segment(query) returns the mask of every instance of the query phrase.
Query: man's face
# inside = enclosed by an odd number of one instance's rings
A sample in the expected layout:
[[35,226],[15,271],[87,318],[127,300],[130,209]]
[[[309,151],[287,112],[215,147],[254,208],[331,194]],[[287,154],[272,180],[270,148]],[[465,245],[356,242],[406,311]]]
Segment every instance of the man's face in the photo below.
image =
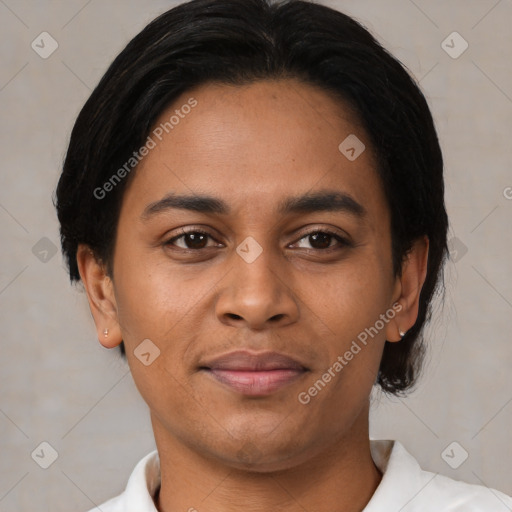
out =
[[[264,81],[241,87],[209,84],[183,94],[157,121],[155,128],[180,110],[179,121],[159,138],[151,135],[156,145],[143,159],[125,193],[120,215],[113,264],[113,278],[117,315],[134,381],[149,407],[155,429],[194,450],[236,467],[253,461],[261,471],[288,467],[325,450],[367,419],[368,396],[375,381],[388,327],[375,329],[376,321],[391,308],[398,294],[392,268],[389,212],[366,135],[344,106],[316,88],[294,81]],[[256,353],[276,351],[297,361],[304,370],[269,370],[253,374],[208,367],[213,359],[239,349]],[[171,207],[170,201],[158,203],[171,194],[214,198],[226,207],[223,212]],[[338,194],[341,206],[324,208],[330,201],[310,202],[303,209],[284,208],[287,201],[321,193]],[[161,354],[146,367],[133,352],[148,338]],[[371,327],[378,331],[362,343],[361,333]],[[181,110],[192,96],[198,105]],[[357,138],[367,146],[360,156]],[[318,384],[329,368],[331,377]],[[353,358],[342,357],[352,348]],[[195,234],[182,236],[182,228]]]

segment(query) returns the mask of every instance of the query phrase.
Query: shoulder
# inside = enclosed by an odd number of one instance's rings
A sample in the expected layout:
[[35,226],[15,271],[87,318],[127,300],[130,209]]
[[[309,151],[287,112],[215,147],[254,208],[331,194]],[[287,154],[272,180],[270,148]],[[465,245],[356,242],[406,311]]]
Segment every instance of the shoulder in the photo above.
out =
[[435,473],[423,470],[415,459],[400,442],[388,440],[370,440],[372,457],[383,474],[382,480],[364,512],[377,512],[381,510],[400,510],[406,512],[512,512],[512,498],[497,490],[480,485],[466,483]]

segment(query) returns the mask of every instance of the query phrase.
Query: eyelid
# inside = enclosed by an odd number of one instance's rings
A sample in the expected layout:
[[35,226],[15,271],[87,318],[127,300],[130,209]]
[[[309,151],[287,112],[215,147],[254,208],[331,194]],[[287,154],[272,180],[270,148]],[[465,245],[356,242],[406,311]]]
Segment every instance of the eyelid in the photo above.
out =
[[[292,244],[296,244],[308,236],[319,233],[323,233],[331,236],[337,239],[342,246],[354,246],[349,236],[333,228],[324,227],[320,226],[316,226],[303,231],[300,233]],[[164,244],[173,246],[178,250],[197,252],[211,248],[212,247],[207,247],[200,249],[186,249],[174,246],[175,241],[190,233],[198,233],[206,236],[219,243],[207,228],[197,227],[192,226],[179,228],[179,232],[166,240]],[[314,248],[306,250],[314,251],[327,252],[338,248],[334,246],[323,249],[316,249]]]
[[[205,228],[197,227],[191,226],[193,227],[182,227],[177,229],[179,229],[178,233],[177,233],[170,238],[166,238],[165,245],[173,245],[170,243],[179,239],[188,234],[193,233],[198,233],[209,237],[213,240],[217,241],[210,231]],[[187,249],[193,251],[199,251],[200,250]],[[182,249],[181,247],[177,249]],[[187,250],[186,248],[182,250]]]
[[326,228],[316,227],[318,228],[313,228],[301,234],[293,244],[297,244],[297,243],[311,235],[318,233],[322,233],[332,237],[337,240],[338,244],[322,249],[310,248],[301,248],[304,250],[311,252],[323,253],[328,254],[334,251],[349,247],[353,247],[354,244],[348,236],[340,233],[340,232],[331,228]]
[[348,244],[351,240],[349,235],[345,232],[339,229],[316,225],[318,226],[310,227],[306,229],[297,236],[300,237],[296,240],[300,240],[305,237],[317,233],[324,233],[339,238]]

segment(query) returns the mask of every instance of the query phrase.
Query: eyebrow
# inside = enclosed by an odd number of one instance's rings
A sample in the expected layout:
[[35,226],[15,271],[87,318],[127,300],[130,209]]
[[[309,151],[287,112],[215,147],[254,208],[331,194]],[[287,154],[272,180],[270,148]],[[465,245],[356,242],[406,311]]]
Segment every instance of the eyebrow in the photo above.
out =
[[[361,219],[365,217],[367,213],[366,209],[352,197],[348,194],[329,190],[322,190],[293,197],[289,197],[280,202],[278,208],[278,213],[282,215],[321,212],[343,212]],[[206,195],[179,195],[171,193],[160,200],[149,204],[144,210],[141,216],[142,221],[146,221],[158,214],[174,209],[179,209],[209,214],[227,215],[231,214],[231,209],[227,203],[221,199]]]

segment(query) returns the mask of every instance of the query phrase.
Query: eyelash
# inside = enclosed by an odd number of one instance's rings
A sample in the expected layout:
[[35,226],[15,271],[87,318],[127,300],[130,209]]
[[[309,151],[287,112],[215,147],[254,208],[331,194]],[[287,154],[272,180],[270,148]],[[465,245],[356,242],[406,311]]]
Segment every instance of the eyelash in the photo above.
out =
[[[321,233],[328,235],[334,238],[343,246],[348,247],[352,246],[351,242],[332,230],[327,228],[325,229],[317,229],[303,234],[298,242],[312,235]],[[166,246],[171,246],[178,240],[189,234],[198,234],[210,237],[211,239],[215,238],[209,233],[201,229],[195,228],[186,229],[182,228],[179,235],[172,237],[163,244]],[[330,252],[333,250],[338,250],[343,247],[328,247],[324,249],[306,249],[310,251]],[[208,249],[207,247],[199,249],[191,249],[178,247],[175,249],[187,252],[197,252]]]

